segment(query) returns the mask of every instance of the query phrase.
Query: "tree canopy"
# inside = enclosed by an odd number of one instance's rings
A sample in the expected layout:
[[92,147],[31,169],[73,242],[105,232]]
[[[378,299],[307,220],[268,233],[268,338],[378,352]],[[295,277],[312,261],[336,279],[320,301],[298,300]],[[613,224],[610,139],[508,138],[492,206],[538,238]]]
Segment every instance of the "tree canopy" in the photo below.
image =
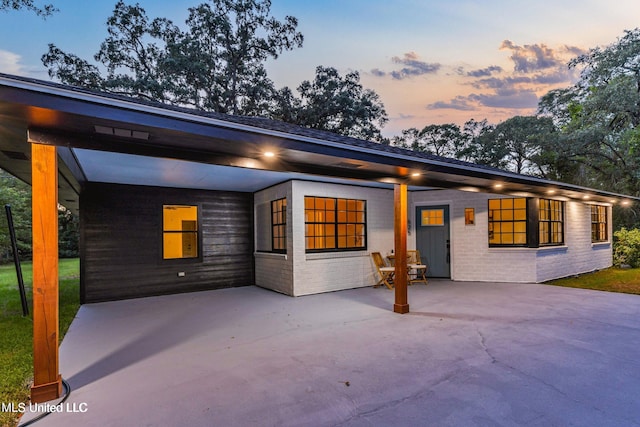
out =
[[581,69],[580,79],[574,86],[550,92],[541,99],[538,110],[539,114],[551,118],[559,130],[553,149],[558,173],[570,182],[635,195],[640,194],[640,184],[638,172],[640,162],[640,29],[627,31],[616,42],[604,47],[597,47],[571,61],[569,66]]
[[52,4],[47,4],[41,7],[37,6],[33,0],[0,0],[0,10],[8,11],[9,10],[19,10],[23,9],[31,11],[44,18],[49,16],[58,11]]
[[459,127],[454,124],[444,124],[442,125],[427,125],[423,129],[411,128],[402,131],[402,135],[394,138],[393,144],[401,147],[445,157],[458,158],[466,146],[467,140],[467,135],[464,135]]
[[290,15],[280,20],[270,15],[271,0],[212,0],[189,9],[185,31],[165,17],[150,19],[140,5],[128,5],[119,0],[107,22],[108,36],[94,57],[97,65],[52,45],[42,59],[51,77],[68,84],[160,102],[229,114],[270,117],[309,127],[367,139],[381,139],[380,129],[387,120],[386,112],[376,93],[361,86],[357,71],[341,77],[335,68],[318,66],[314,81],[303,81],[297,89],[299,98],[287,87],[277,90],[267,74],[266,60],[278,58],[281,53],[303,46],[303,35],[297,30],[298,20]]
[[[0,263],[13,258],[7,219],[4,206],[9,204],[11,208],[19,255],[21,259],[30,259],[32,254],[31,199],[31,187],[0,168],[0,212]],[[58,209],[59,239],[59,254],[61,258],[78,257],[79,239],[78,233],[79,225],[78,216],[59,204]]]
[[[296,31],[297,19],[288,15],[282,22],[270,16],[270,0],[211,0],[211,5],[206,3],[190,8],[185,32],[167,18],[148,19],[144,9],[138,4],[132,6],[120,1],[116,4],[113,14],[107,21],[108,36],[94,57],[100,66],[92,64],[51,44],[42,59],[51,76],[65,83],[161,102],[192,107],[208,111],[244,115],[261,115],[268,111],[270,96],[275,90],[267,75],[265,63],[268,58],[277,58],[282,51],[302,46],[303,35]],[[104,76],[100,68],[107,70]]]
[[359,82],[359,73],[355,71],[348,73],[342,78],[336,68],[317,66],[314,81],[304,81],[296,88],[300,96],[298,99],[287,86],[279,91],[275,117],[279,119],[311,128],[329,131],[349,136],[371,140],[382,140],[381,129],[388,120],[384,106],[375,92],[371,90],[363,88]]

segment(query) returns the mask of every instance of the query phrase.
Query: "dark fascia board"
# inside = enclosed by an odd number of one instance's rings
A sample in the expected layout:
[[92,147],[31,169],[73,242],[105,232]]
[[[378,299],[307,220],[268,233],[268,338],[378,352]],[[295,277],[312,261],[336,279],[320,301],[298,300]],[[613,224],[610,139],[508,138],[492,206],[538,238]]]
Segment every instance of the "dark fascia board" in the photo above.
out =
[[[296,129],[295,133],[268,127],[269,120],[259,121],[261,126],[234,120],[229,116],[218,114],[211,116],[180,108],[175,108],[157,104],[145,103],[132,99],[94,92],[54,83],[0,74],[0,100],[28,106],[34,106],[70,114],[87,116],[116,123],[123,123],[181,132],[214,139],[219,142],[230,141],[239,141],[258,145],[267,142],[282,148],[357,160],[385,166],[399,167],[405,170],[413,169],[501,182],[528,186],[549,188],[596,195],[602,198],[611,198],[640,200],[639,198],[514,173],[455,160],[428,156],[397,148],[387,149],[375,143],[340,137],[341,141],[335,141],[316,136],[304,135],[304,133],[326,136],[327,132],[311,131],[290,125],[280,126],[286,129]],[[185,147],[177,145],[173,149],[196,149],[206,151],[207,147]],[[322,168],[322,173],[331,176],[331,168]],[[358,143],[348,143],[349,139]]]

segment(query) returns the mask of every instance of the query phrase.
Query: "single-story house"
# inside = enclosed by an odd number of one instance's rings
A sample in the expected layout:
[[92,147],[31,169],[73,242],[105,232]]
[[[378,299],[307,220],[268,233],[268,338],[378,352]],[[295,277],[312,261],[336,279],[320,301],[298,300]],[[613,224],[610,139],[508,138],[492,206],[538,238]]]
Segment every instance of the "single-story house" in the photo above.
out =
[[[256,285],[294,296],[368,286],[377,282],[370,252],[404,256],[408,247],[418,249],[428,266],[428,276],[470,281],[539,282],[607,267],[612,263],[612,205],[630,202],[632,197],[551,181],[255,117],[239,117],[163,105],[34,79],[0,74],[0,167],[34,186],[34,323],[35,383],[31,393],[34,401],[49,400],[60,394],[57,350],[57,202],[80,214],[81,303],[237,286]],[[398,264],[395,312],[409,311],[402,263]]]

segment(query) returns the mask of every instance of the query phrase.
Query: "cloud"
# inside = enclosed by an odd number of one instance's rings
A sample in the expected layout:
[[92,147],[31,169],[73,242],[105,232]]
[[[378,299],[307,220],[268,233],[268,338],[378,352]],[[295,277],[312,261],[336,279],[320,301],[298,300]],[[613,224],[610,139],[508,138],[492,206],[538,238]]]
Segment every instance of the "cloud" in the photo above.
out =
[[43,74],[47,73],[41,66],[27,65],[23,64],[23,57],[19,54],[0,49],[0,72],[8,74],[31,77],[38,78],[43,78]]
[[476,109],[476,106],[471,104],[469,98],[461,96],[456,97],[448,102],[444,101],[438,101],[434,103],[427,105],[426,108],[430,110],[445,109],[451,109],[463,111],[472,111]]
[[504,70],[501,66],[493,65],[469,71],[465,71],[461,66],[456,69],[456,74],[465,78],[465,84],[474,88],[475,92],[465,96],[457,96],[448,101],[441,100],[427,105],[427,109],[453,109],[466,111],[477,110],[486,107],[497,109],[514,110],[534,109],[538,105],[539,95],[562,84],[570,84],[576,80],[576,71],[568,69],[567,64],[569,59],[586,52],[578,47],[566,45],[552,48],[544,44],[533,44],[520,46],[509,40],[504,40],[500,46],[500,50],[508,50],[514,65],[513,71]]
[[528,73],[566,65],[565,61],[557,57],[555,51],[544,44],[536,44],[520,46],[515,44],[509,40],[504,40],[499,48],[512,51],[510,59],[514,62],[514,70],[517,72]]
[[588,53],[588,49],[585,49],[574,46],[570,46],[566,45],[563,48],[564,51],[570,55],[575,57]]
[[372,69],[371,74],[377,77],[383,77],[390,75],[393,79],[400,80],[410,77],[437,73],[441,66],[439,63],[430,63],[420,60],[418,54],[414,52],[408,52],[401,57],[395,56],[391,59],[393,63],[404,65],[402,69],[386,72],[378,68]]
[[488,77],[495,73],[499,73],[503,71],[502,67],[498,66],[490,66],[485,68],[471,71],[467,72],[466,75],[472,77]]
[[394,56],[391,60],[395,63],[405,65],[405,67],[400,70],[391,72],[392,78],[400,80],[409,77],[427,74],[432,74],[437,72],[440,68],[442,64],[434,63],[429,63],[419,60],[419,56],[414,52],[408,52],[402,57]]
[[0,50],[0,71],[7,74],[20,75],[24,74],[23,67],[20,62],[21,62],[21,56],[12,52]]
[[569,82],[573,80],[572,74],[567,70],[558,70],[554,72],[543,73],[535,75],[531,78],[532,82],[545,85],[552,85],[556,84]]
[[536,107],[538,103],[538,95],[531,89],[504,88],[488,93],[474,93],[467,96],[458,96],[448,101],[437,101],[426,106],[428,110],[449,109],[464,111],[474,111],[484,107],[504,109],[532,109]]
[[426,101],[423,105],[429,110],[445,110],[467,112],[491,111],[493,115],[515,114],[531,114],[537,106],[541,95],[560,86],[574,84],[579,74],[579,70],[569,69],[567,65],[570,59],[587,52],[583,49],[570,45],[549,46],[542,43],[519,45],[510,40],[504,40],[499,46],[513,64],[513,68],[503,65],[490,64],[477,66],[430,63],[424,61],[413,51],[392,58],[393,63],[403,65],[394,71],[372,70],[373,75],[383,77],[389,76],[397,80],[407,79],[414,76],[438,73],[440,77],[467,87],[464,94],[452,92],[447,98]]
[[514,86],[519,84],[530,83],[532,82],[532,78],[525,76],[517,76],[515,77],[493,78],[481,79],[477,80],[471,83],[472,86],[477,89],[501,89]]
[[488,94],[472,94],[468,96],[469,101],[474,101],[481,105],[486,107],[512,109],[526,109],[535,108],[538,103],[538,97],[534,91],[530,89],[525,89],[521,90],[517,89],[509,89],[507,90],[501,90]]

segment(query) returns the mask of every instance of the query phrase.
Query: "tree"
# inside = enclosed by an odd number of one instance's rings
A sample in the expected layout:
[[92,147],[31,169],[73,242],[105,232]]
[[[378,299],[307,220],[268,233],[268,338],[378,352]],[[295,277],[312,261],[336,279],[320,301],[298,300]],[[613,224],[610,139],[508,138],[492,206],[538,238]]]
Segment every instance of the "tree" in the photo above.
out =
[[51,15],[59,10],[52,5],[53,4],[48,4],[41,7],[36,6],[33,0],[1,0],[0,5],[0,9],[5,11],[10,10],[16,10],[25,9],[34,12],[39,16],[45,18]]
[[552,118],[559,127],[556,144],[551,150],[555,155],[556,171],[567,180],[576,184],[608,189],[616,192],[635,194],[640,193],[640,184],[638,170],[640,166],[640,83],[640,29],[628,31],[616,42],[608,46],[595,48],[571,61],[570,67],[581,68],[580,79],[574,87],[550,92],[541,99],[538,109],[539,114]]
[[507,152],[505,147],[496,143],[493,139],[493,132],[496,125],[489,124],[486,119],[479,121],[472,119],[463,124],[463,132],[469,141],[467,146],[461,154],[469,161],[482,165],[503,169],[506,169],[507,165],[505,159]]
[[[0,169],[0,207],[2,211],[0,218],[0,262],[13,258],[7,220],[3,207],[7,204],[11,205],[12,216],[17,239],[18,250],[21,259],[30,259],[32,254],[31,199],[31,189],[28,185],[4,171]],[[59,204],[58,209],[59,241],[59,254],[61,258],[77,257],[79,252],[79,219],[75,214]]]
[[98,65],[61,50],[52,43],[42,60],[50,76],[67,84],[135,97],[141,99],[236,115],[264,116],[316,129],[326,130],[354,137],[383,141],[380,129],[388,120],[382,103],[376,93],[361,86],[358,72],[351,72],[342,78],[335,68],[318,66],[314,81],[304,81],[297,89],[299,98],[287,87],[277,90],[267,74],[265,62],[277,58],[282,52],[302,46],[303,35],[296,31],[298,20],[288,15],[282,22],[270,17],[270,0],[211,0],[190,9],[185,32],[166,18],[149,19],[140,5],[130,6],[119,0],[113,14],[107,21],[108,36],[94,57]]
[[359,73],[355,71],[346,74],[343,79],[335,68],[318,66],[314,81],[303,81],[297,89],[301,97],[297,99],[290,89],[286,87],[279,91],[275,102],[274,117],[286,121],[311,128],[329,131],[357,138],[381,141],[381,128],[388,120],[384,106],[375,92],[368,89],[364,89],[360,83]]
[[12,214],[18,249],[21,258],[30,258],[32,250],[31,227],[31,194],[30,187],[4,171],[0,169],[0,207],[3,211],[0,215],[0,260],[7,260],[12,258],[12,252],[7,220],[4,210],[5,205],[11,205]]
[[79,256],[79,217],[63,206],[59,205],[58,208],[59,245],[59,258],[74,258]]
[[508,169],[519,174],[528,174],[546,177],[546,163],[544,153],[547,142],[553,136],[555,129],[550,118],[531,116],[515,116],[497,125],[491,133],[491,137],[496,145],[504,150],[504,161]]
[[271,2],[267,0],[212,0],[213,7],[206,3],[191,9],[187,23],[189,31],[180,35],[177,40],[170,43],[171,53],[167,71],[172,77],[178,76],[193,92],[189,98],[202,101],[192,103],[196,108],[232,114],[265,115],[268,111],[269,102],[274,91],[273,83],[268,79],[265,64],[269,58],[277,59],[281,52],[303,46],[303,35],[297,31],[297,18],[287,16],[282,23],[269,15]]
[[460,158],[467,147],[468,138],[462,132],[458,126],[454,124],[445,124],[441,125],[427,125],[423,129],[411,128],[402,131],[402,136],[394,138],[393,145],[398,146],[416,151],[424,152],[443,157]]
[[130,6],[118,0],[113,15],[106,21],[109,35],[93,58],[106,69],[107,75],[103,77],[99,67],[72,54],[67,54],[52,44],[41,60],[49,70],[49,75],[65,83],[177,105],[190,106],[204,110],[233,114],[253,115],[264,114],[274,88],[266,73],[265,63],[268,58],[277,58],[280,52],[302,46],[303,34],[296,32],[297,20],[288,15],[282,23],[269,15],[271,2],[267,0],[211,0],[212,5],[204,3],[189,9],[188,30],[183,31],[166,18],[149,19],[140,5]]

